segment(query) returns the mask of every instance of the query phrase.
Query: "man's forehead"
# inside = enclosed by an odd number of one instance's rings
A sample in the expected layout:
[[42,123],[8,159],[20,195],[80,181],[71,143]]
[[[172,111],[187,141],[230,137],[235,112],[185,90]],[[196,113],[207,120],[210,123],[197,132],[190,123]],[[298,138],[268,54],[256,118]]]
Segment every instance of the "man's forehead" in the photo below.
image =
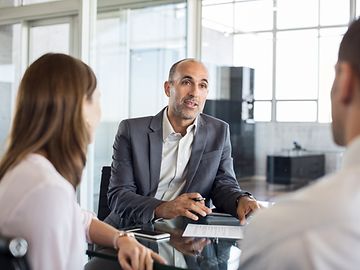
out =
[[202,63],[195,61],[186,61],[179,64],[175,72],[174,76],[176,79],[189,78],[201,81],[204,80],[204,81],[208,81],[208,72],[206,68]]

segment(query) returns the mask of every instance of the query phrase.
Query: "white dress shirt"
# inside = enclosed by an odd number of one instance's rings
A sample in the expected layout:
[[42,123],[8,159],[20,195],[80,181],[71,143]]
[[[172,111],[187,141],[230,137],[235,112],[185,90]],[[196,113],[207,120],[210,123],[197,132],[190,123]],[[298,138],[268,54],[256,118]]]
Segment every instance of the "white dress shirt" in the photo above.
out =
[[360,258],[359,254],[360,248],[360,137],[357,137],[349,146],[345,154],[343,167],[339,172],[325,177],[312,185],[284,198],[271,208],[267,210],[261,210],[254,217],[250,224],[246,227],[241,259],[241,269],[272,269],[276,270],[289,269],[318,269],[333,270],[360,269]]
[[38,270],[77,270],[83,268],[86,248],[86,239],[90,241],[88,232],[91,221],[94,217],[93,213],[82,211],[76,201],[75,191],[72,185],[58,173],[49,160],[39,154],[30,154],[16,166],[5,174],[0,183],[0,232],[4,235],[22,237],[28,241],[28,258],[31,269]]
[[180,193],[186,182],[185,178],[187,170],[187,165],[191,155],[192,145],[196,130],[197,117],[193,124],[188,127],[184,136],[175,132],[167,116],[167,108],[163,114],[163,140],[162,155],[159,185],[155,197],[157,199],[167,201],[175,199]]

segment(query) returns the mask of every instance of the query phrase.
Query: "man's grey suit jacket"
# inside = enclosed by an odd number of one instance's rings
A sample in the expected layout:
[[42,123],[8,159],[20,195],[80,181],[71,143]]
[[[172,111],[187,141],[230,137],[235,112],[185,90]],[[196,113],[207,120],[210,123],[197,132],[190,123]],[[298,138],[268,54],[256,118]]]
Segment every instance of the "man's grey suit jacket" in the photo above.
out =
[[[118,228],[147,223],[153,219],[154,210],[162,201],[154,198],[158,187],[161,163],[163,138],[162,127],[163,110],[155,116],[123,120],[120,124],[113,147],[113,159],[108,194],[108,199],[111,213],[104,221]],[[240,189],[234,173],[228,124],[220,120],[205,114],[200,114],[197,128],[192,147],[185,184],[182,193],[198,192],[207,199],[206,204],[210,205],[208,199],[212,199],[213,204],[222,211],[236,216],[236,199],[244,193]]]

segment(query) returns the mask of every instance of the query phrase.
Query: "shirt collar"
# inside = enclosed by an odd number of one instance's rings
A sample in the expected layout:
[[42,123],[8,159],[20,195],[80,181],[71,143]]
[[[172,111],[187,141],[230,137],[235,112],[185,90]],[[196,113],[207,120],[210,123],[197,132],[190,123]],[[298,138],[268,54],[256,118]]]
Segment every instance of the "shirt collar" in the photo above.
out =
[[[174,134],[180,134],[175,132],[169,120],[167,115],[168,107],[164,110],[163,115],[163,137],[163,141],[165,141],[168,137],[169,135]],[[198,124],[198,120],[199,116],[197,116],[193,123],[193,124],[187,127],[187,133],[193,131],[195,136]]]
[[345,152],[343,162],[343,168],[348,168],[356,166],[356,167],[360,167],[360,136],[358,136],[352,140],[347,148],[347,149]]

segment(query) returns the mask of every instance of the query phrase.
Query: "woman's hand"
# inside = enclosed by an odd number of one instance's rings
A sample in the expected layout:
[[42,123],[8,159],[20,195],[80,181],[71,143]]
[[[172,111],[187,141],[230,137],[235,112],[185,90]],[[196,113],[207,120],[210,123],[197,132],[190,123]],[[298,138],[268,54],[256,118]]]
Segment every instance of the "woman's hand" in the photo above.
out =
[[162,257],[151,250],[140,244],[135,238],[127,236],[123,236],[118,238],[116,243],[118,247],[118,259],[122,269],[127,270],[153,270],[153,260],[166,265],[166,261]]

